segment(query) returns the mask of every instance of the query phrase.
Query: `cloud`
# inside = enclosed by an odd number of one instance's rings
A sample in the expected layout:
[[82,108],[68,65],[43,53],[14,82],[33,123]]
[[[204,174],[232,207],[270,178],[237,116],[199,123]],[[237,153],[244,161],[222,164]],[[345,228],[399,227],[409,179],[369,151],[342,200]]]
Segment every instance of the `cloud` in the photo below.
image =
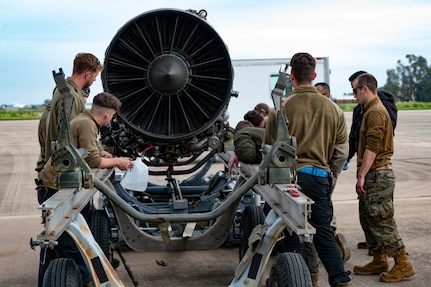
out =
[[[377,1],[365,0],[360,2],[307,0],[303,1],[229,1],[225,0],[217,1],[142,1],[136,0],[110,1],[77,1],[24,0],[6,1],[0,0],[0,98],[12,99],[31,104],[41,103],[50,96],[53,86],[51,71],[60,67],[70,74],[74,56],[80,52],[90,52],[96,55],[103,61],[106,49],[117,32],[124,24],[140,14],[151,10],[165,8],[208,10],[207,22],[217,31],[228,47],[232,59],[287,58],[299,51],[306,51],[315,56],[326,56],[330,58],[331,78],[331,89],[336,97],[351,90],[346,78],[355,71],[361,69],[374,73],[382,86],[386,80],[386,70],[394,68],[398,60],[404,61],[406,54],[414,54],[431,60],[431,2],[423,0],[400,1]],[[92,95],[102,91],[101,79],[97,79],[92,88]],[[23,76],[26,84],[22,86]]]

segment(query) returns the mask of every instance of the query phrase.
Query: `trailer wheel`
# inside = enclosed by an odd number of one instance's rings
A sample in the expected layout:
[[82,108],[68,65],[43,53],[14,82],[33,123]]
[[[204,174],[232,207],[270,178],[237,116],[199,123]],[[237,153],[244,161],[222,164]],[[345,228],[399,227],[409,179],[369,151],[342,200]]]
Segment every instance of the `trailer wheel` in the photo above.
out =
[[60,286],[65,287],[82,287],[83,285],[81,275],[79,269],[73,259],[67,258],[60,258],[52,261],[49,265],[45,273],[43,280],[43,287],[56,287]]
[[253,229],[258,225],[264,223],[265,215],[262,208],[258,206],[254,205],[250,205],[245,207],[243,213],[241,217],[240,225],[240,229],[242,232],[242,241],[239,250],[239,259],[242,260],[248,248],[248,241]]
[[267,287],[294,287],[299,286],[308,287],[312,287],[311,277],[307,266],[305,261],[301,255],[297,253],[285,252],[287,253],[280,253],[278,256],[271,269],[270,276],[266,283]]
[[110,227],[109,219],[105,211],[106,210],[93,210],[90,218],[90,222],[89,226],[95,240],[99,245],[101,249],[109,261],[112,263],[112,252],[110,244],[111,240]]

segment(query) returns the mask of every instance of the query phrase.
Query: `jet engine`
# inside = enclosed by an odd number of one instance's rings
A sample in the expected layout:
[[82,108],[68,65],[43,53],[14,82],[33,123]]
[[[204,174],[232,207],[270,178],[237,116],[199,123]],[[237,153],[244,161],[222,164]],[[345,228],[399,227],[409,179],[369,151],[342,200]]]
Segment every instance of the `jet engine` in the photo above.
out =
[[[136,157],[140,155],[148,166],[174,166],[191,164],[206,151],[220,151],[223,147],[223,143],[232,138],[232,132],[228,125],[228,117],[227,108],[231,97],[238,95],[232,90],[233,78],[233,70],[228,50],[222,39],[206,20],[207,13],[204,9],[199,11],[189,10],[159,9],[140,14],[121,27],[112,40],[106,51],[102,80],[104,90],[114,95],[122,102],[122,106],[110,126],[109,136],[104,137],[104,143],[114,148],[114,153]],[[209,158],[205,157],[195,170]]]

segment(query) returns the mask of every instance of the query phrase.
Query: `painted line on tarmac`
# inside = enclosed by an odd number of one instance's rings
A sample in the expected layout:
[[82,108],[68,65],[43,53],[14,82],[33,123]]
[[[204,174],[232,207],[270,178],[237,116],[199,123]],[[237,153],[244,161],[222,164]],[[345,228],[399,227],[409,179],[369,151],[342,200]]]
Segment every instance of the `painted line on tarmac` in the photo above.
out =
[[32,215],[29,214],[25,215],[0,215],[0,220],[4,219],[7,220],[14,219],[18,219],[35,218],[41,218],[41,215],[31,214]]

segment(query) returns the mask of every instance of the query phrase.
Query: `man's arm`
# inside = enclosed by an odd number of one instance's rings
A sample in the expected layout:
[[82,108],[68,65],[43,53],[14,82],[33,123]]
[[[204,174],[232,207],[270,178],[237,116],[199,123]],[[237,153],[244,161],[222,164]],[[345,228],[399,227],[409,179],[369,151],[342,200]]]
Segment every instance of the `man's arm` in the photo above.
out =
[[366,149],[364,153],[363,160],[360,168],[358,172],[356,187],[356,191],[359,197],[361,197],[365,195],[364,185],[365,179],[366,176],[370,169],[373,164],[376,157],[376,153],[371,151],[371,150]]
[[236,152],[233,152],[230,157],[228,163],[228,171],[231,172],[233,167],[238,167],[239,162],[238,158],[235,153]]
[[121,170],[126,170],[129,168],[133,167],[133,159],[126,157],[116,158],[112,158],[102,157],[100,153],[99,146],[97,138],[98,134],[98,129],[94,123],[87,119],[83,119],[75,118],[71,123],[71,130],[74,143],[77,147],[83,148],[87,150],[89,154],[85,158],[86,161],[91,168],[106,168],[117,167]]
[[117,167],[121,170],[125,171],[126,170],[129,168],[132,168],[134,164],[132,159],[127,157],[115,157],[113,158],[101,158],[100,164],[99,164],[98,168],[103,169],[101,168],[106,168]]
[[348,154],[349,146],[348,142],[343,144],[339,144],[335,145],[334,151],[333,155],[329,164],[335,178],[339,178],[338,177],[341,172],[346,161]]
[[340,108],[336,105],[339,120],[339,124],[338,126],[336,140],[332,157],[329,161],[329,165],[333,173],[335,178],[338,178],[338,176],[342,170],[348,156],[349,146],[347,131],[347,127],[345,119],[344,114]]
[[253,164],[260,163],[262,157],[257,154],[260,147],[257,147],[248,129],[253,129],[251,128],[246,128],[236,133],[234,137],[235,153],[239,161],[249,164]]

